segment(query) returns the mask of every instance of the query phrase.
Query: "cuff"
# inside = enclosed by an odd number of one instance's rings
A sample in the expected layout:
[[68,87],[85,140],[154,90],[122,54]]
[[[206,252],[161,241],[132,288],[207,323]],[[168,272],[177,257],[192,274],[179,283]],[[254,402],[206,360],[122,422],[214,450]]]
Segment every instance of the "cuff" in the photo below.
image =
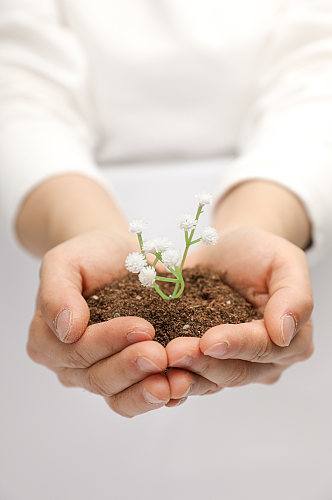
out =
[[109,190],[109,186],[91,157],[89,150],[82,140],[73,137],[72,129],[58,125],[56,122],[49,121],[34,123],[32,119],[29,126],[20,123],[6,128],[1,135],[0,144],[0,156],[3,166],[0,170],[0,223],[8,239],[17,244],[15,229],[15,221],[20,208],[25,198],[40,184],[48,178],[60,175],[77,173],[88,177],[99,183]]

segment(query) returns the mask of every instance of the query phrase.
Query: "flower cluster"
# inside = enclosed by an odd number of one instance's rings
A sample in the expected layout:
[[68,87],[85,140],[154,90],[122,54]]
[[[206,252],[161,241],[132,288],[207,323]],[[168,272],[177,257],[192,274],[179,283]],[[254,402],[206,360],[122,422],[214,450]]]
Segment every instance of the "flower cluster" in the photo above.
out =
[[153,266],[148,266],[144,268],[143,268],[139,274],[139,279],[142,285],[146,287],[151,287],[155,281],[156,277],[156,272]]
[[179,250],[175,248],[169,248],[163,252],[162,253],[162,261],[166,267],[172,267],[176,266],[179,262],[181,256],[180,254],[180,250]]
[[133,273],[138,273],[148,264],[144,255],[138,252],[133,252],[128,255],[126,259],[125,264],[127,270]]
[[216,229],[212,227],[205,227],[201,232],[201,241],[206,245],[215,245],[218,239],[218,235]]
[[179,217],[178,218],[177,222],[180,229],[187,231],[194,229],[196,227],[197,221],[193,215],[189,214],[184,214],[183,216]]
[[172,247],[173,243],[166,237],[157,237],[157,238],[144,242],[143,245],[142,249],[144,253],[149,253],[154,254],[160,252],[162,252]]
[[132,233],[137,234],[141,234],[143,230],[147,228],[147,224],[142,220],[138,219],[134,219],[136,220],[131,221],[129,225],[129,232]]
[[[125,262],[126,269],[131,272],[137,274],[141,284],[146,287],[153,287],[163,299],[168,300],[178,298],[182,293],[184,289],[184,281],[182,275],[183,268],[190,246],[201,241],[204,245],[213,245],[217,242],[218,236],[217,231],[212,227],[206,227],[201,230],[199,239],[194,239],[194,234],[201,214],[204,206],[212,203],[212,196],[208,193],[203,192],[195,195],[198,202],[198,207],[195,215],[189,214],[185,214],[177,219],[178,228],[185,231],[185,240],[186,244],[181,260],[181,254],[180,250],[174,247],[172,242],[166,237],[161,236],[156,238],[144,241],[142,234],[147,225],[144,221],[137,219],[133,220],[129,226],[129,232],[137,234],[141,252],[133,252],[128,255]],[[160,288],[156,281],[161,281],[174,283],[174,292],[170,295],[166,295]],[[170,277],[158,276],[155,267],[158,262],[162,263],[167,271],[175,277]],[[151,253],[154,257],[153,263],[149,265],[146,255]]]

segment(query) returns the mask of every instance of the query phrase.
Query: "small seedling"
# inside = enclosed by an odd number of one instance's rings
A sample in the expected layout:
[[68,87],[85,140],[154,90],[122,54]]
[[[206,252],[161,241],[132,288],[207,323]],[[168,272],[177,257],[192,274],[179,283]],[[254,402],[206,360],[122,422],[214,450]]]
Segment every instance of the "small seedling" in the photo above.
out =
[[[180,229],[184,230],[185,238],[185,247],[181,260],[181,253],[179,249],[175,248],[170,240],[165,237],[158,237],[151,240],[143,240],[142,232],[147,226],[145,222],[141,220],[133,220],[129,226],[129,232],[137,234],[141,252],[133,252],[128,255],[125,262],[126,269],[131,272],[137,274],[142,285],[146,287],[153,287],[162,298],[166,300],[170,300],[179,298],[183,292],[185,284],[183,278],[182,273],[184,265],[190,246],[200,242],[206,245],[213,245],[217,242],[218,236],[216,229],[212,227],[206,227],[202,229],[198,238],[194,239],[194,236],[198,221],[204,206],[210,204],[212,200],[212,196],[206,192],[195,195],[198,202],[198,207],[195,216],[190,214],[186,214],[178,218],[177,223]],[[172,294],[167,296],[160,288],[157,283],[158,281],[174,283],[174,289]],[[166,277],[157,275],[155,267],[158,262],[161,262],[167,271],[171,273],[174,277]],[[152,254],[154,257],[153,265],[149,265],[146,257],[147,254]]]

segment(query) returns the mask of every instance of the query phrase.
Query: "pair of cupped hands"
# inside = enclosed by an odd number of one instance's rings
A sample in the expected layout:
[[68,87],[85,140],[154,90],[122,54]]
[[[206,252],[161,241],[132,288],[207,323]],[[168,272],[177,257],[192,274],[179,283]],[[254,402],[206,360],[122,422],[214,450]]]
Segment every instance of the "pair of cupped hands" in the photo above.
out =
[[259,228],[243,227],[226,231],[215,246],[198,248],[187,258],[187,266],[209,268],[219,273],[225,281],[243,295],[264,313],[264,319],[236,325],[226,324],[211,328],[201,338],[181,337],[172,340],[165,348],[154,340],[154,327],[145,320],[137,317],[121,317],[89,326],[89,309],[84,298],[119,277],[124,269],[124,261],[127,254],[134,249],[131,237],[115,232],[97,230],[82,234],[64,242],[47,252],[42,261],[36,311],[31,324],[27,349],[31,359],[52,369],[66,387],[78,386],[103,396],[110,407],[117,413],[126,417],[132,417],[163,406],[177,406],[191,396],[213,394],[226,387],[240,386],[256,382],[266,384],[275,383],[284,370],[295,362],[307,359],[313,352],[311,315],[313,304],[309,273],[304,252],[287,240]]

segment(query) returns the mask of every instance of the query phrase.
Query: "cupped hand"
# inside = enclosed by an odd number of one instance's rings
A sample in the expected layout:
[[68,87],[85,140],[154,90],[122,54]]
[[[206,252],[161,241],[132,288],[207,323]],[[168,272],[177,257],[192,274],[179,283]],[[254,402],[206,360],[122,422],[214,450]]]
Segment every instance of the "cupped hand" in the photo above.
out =
[[33,360],[46,366],[55,372],[62,383],[66,386],[78,386],[103,396],[111,408],[120,415],[131,417],[165,405],[170,399],[169,384],[164,371],[167,366],[167,358],[165,348],[152,340],[155,333],[152,325],[143,319],[135,317],[115,318],[106,322],[88,326],[89,310],[84,298],[118,277],[124,272],[124,263],[126,255],[134,249],[129,237],[116,233],[97,230],[82,234],[55,247],[44,255],[40,273],[40,286],[38,294],[36,311],[30,327],[27,349],[28,353]]
[[[221,235],[217,245],[210,247],[201,247],[189,256],[187,266],[208,268],[220,274],[221,278],[239,292],[264,313],[264,319],[236,325],[229,324],[216,326],[208,330],[201,339],[180,337],[171,341],[166,348],[169,370],[167,375],[170,383],[171,400],[167,403],[169,407],[184,401],[189,395],[211,394],[225,387],[239,386],[255,382],[268,384],[276,382],[284,370],[296,362],[307,359],[313,352],[311,313],[313,308],[313,303],[309,272],[304,252],[288,241],[258,228],[248,227],[230,230]],[[179,389],[188,389],[184,397],[178,397]]]

